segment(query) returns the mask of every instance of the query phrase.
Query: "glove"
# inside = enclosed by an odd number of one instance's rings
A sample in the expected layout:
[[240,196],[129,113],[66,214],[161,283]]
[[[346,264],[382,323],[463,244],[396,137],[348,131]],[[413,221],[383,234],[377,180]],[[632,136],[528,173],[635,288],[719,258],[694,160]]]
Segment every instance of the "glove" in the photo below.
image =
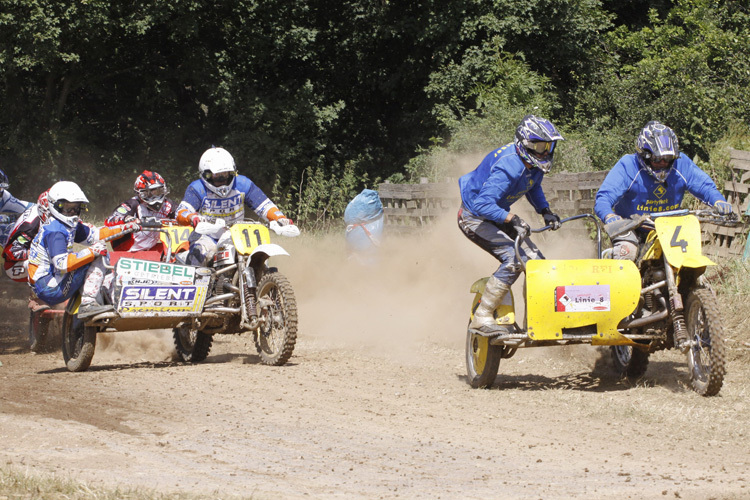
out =
[[551,226],[551,230],[556,230],[561,227],[561,223],[560,218],[557,214],[553,213],[549,207],[546,207],[541,213],[544,220],[545,226]]
[[605,224],[610,224],[608,223],[616,222],[622,220],[622,217],[616,214],[612,213],[605,216]]
[[530,230],[530,226],[522,219],[517,215],[513,215],[513,216],[510,222],[513,227],[517,233],[518,236],[522,239],[528,236]]
[[137,220],[135,216],[130,215],[126,217],[125,216],[124,221],[126,223],[133,222]]
[[269,228],[274,231],[277,235],[281,235],[287,237],[294,237],[299,236],[300,232],[299,228],[293,224],[292,220],[286,219],[290,222],[286,225],[281,225],[279,219],[270,221]]
[[108,251],[106,244],[102,241],[96,241],[90,248],[90,249],[95,256],[103,256],[107,255]]
[[733,209],[732,210],[732,206],[729,202],[718,200],[720,201],[715,202],[714,206],[717,212],[721,215],[728,215],[732,213]]
[[292,225],[294,224],[292,220],[288,218],[284,217],[283,217],[276,219],[276,221],[280,226],[285,226]]
[[206,235],[212,237],[210,238],[218,239],[225,230],[226,226],[226,222],[222,219],[217,219],[214,223],[202,221],[196,225],[195,230],[196,233]]
[[199,223],[204,221],[203,217],[202,217],[198,214],[194,214],[189,218],[191,225],[192,225],[194,229]]
[[141,227],[139,223],[137,222],[127,222],[126,224],[122,225],[122,232],[129,231],[135,232],[140,231]]
[[612,213],[605,216],[605,224],[604,229],[607,234],[611,239],[622,234],[622,230],[623,224],[627,224],[622,217],[616,214]]

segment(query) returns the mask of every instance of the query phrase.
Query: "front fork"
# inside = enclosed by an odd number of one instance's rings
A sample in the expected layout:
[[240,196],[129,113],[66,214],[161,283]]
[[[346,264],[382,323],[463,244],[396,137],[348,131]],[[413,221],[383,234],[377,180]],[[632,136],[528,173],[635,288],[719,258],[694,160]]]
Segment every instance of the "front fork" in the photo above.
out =
[[257,294],[257,284],[255,272],[252,266],[246,265],[246,261],[241,255],[238,260],[239,285],[242,314],[242,324],[251,329],[257,328],[258,324],[258,320],[256,304]]
[[666,255],[663,254],[664,265],[669,297],[668,303],[670,316],[673,324],[673,337],[675,348],[679,350],[684,354],[689,349],[688,334],[684,317],[684,308],[682,299],[677,286],[674,270],[667,260]]

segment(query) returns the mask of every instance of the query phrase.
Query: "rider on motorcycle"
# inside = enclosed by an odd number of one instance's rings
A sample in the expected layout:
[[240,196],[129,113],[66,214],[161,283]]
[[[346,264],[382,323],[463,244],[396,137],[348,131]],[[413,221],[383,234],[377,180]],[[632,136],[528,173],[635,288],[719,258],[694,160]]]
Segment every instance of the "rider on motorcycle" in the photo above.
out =
[[[125,201],[106,219],[105,226],[114,227],[131,222],[139,222],[146,217],[152,217],[158,220],[163,219],[174,219],[176,215],[176,204],[167,197],[169,190],[163,177],[155,172],[144,170],[135,181],[134,188],[136,195]],[[111,242],[113,250],[134,252],[148,250],[165,251],[158,232],[150,232],[140,231],[116,239]]]
[[525,237],[530,230],[529,225],[517,215],[510,212],[510,206],[524,195],[539,214],[543,215],[544,223],[557,230],[560,226],[560,218],[551,210],[541,187],[543,176],[551,170],[556,143],[564,138],[550,121],[533,115],[526,115],[517,127],[514,142],[503,146],[487,155],[475,170],[461,177],[459,181],[462,205],[458,213],[458,226],[468,238],[500,261],[500,266],[488,280],[480,302],[469,327],[481,333],[494,336],[507,330],[495,323],[494,312],[519,276],[521,272],[513,265],[515,261],[514,241],[519,234],[524,238],[521,254],[525,262],[529,258],[541,258],[541,254],[534,244]]
[[[657,121],[649,121],[636,139],[636,153],[624,155],[607,175],[596,195],[595,213],[605,224],[605,229],[610,234],[617,226],[617,222],[636,214],[656,213],[679,209],[685,192],[689,192],[702,202],[714,207],[721,215],[732,214],[732,207],[718,190],[714,182],[691,160],[680,153],[678,139],[672,129]],[[613,247],[612,257],[616,259],[627,259],[635,261],[639,247],[646,235],[643,231],[636,233],[630,231],[612,238]]]
[[192,265],[206,265],[216,252],[218,241],[228,224],[243,220],[246,205],[260,216],[284,226],[293,225],[292,220],[286,217],[274,203],[246,176],[238,175],[234,160],[230,153],[219,147],[212,147],[204,152],[199,161],[200,179],[192,182],[188,187],[182,200],[177,209],[177,221],[183,225],[191,225],[196,229],[189,237],[190,247],[186,263]]
[[41,225],[46,224],[49,218],[49,205],[48,196],[49,190],[40,194],[37,202],[25,211],[16,222],[11,231],[2,253],[4,260],[4,269],[9,278],[17,282],[28,282],[28,254],[32,241],[38,232]]
[[[82,297],[78,315],[81,319],[110,309],[110,306],[99,306],[96,301],[106,273],[102,257],[107,255],[107,245],[100,240],[126,230],[139,229],[138,223],[132,222],[113,228],[88,226],[80,221],[80,212],[87,209],[88,200],[78,185],[68,181],[61,181],[51,187],[48,194],[50,218],[49,222],[41,226],[31,245],[28,265],[29,281],[38,297],[45,302],[51,305],[59,304],[70,298],[82,286]],[[77,252],[69,251],[74,242],[92,245]]]
[[9,185],[9,180],[6,174],[0,169],[0,212],[22,213],[27,209],[33,205],[32,203],[16,199],[8,190]]

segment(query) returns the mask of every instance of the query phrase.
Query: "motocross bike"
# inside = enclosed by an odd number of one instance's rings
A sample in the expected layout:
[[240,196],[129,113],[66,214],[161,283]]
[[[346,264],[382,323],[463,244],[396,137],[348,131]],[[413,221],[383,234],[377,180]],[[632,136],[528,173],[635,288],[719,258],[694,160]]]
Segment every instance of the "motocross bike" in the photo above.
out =
[[733,228],[741,223],[735,214],[722,216],[710,210],[676,210],[668,212],[634,216],[616,223],[617,227],[610,230],[611,236],[639,230],[647,233],[645,242],[640,248],[636,262],[641,275],[643,292],[640,307],[631,317],[644,323],[644,318],[654,319],[630,329],[632,333],[642,335],[635,346],[618,345],[610,347],[614,367],[617,372],[632,380],[640,378],[646,373],[650,353],[666,349],[676,348],[686,355],[692,389],[699,394],[709,396],[718,394],[723,384],[723,379],[726,372],[724,330],[716,297],[705,281],[704,274],[706,267],[716,264],[702,254],[700,223],[705,222]]
[[[651,221],[654,225],[636,265],[633,261],[607,258],[564,260],[530,260],[524,265],[519,251],[521,238],[516,239],[516,266],[525,273],[526,311],[523,328],[516,323],[513,296],[510,292],[495,311],[497,325],[503,325],[507,332],[496,336],[487,336],[473,329],[467,329],[466,358],[468,379],[472,387],[489,387],[494,383],[501,358],[512,358],[518,348],[578,344],[615,347],[630,378],[645,374],[649,352],[676,347],[686,354],[692,388],[699,394],[708,396],[717,394],[721,387],[725,370],[724,359],[723,330],[715,298],[701,278],[706,266],[714,264],[701,254],[700,226],[694,212],[674,211],[627,220],[618,230],[611,229],[610,237],[617,236]],[[601,229],[594,215],[585,214],[561,220],[562,224],[586,216],[595,222],[597,235],[597,255],[601,255]],[[487,277],[474,283],[471,289],[475,294],[471,312],[478,307]],[[536,233],[552,229],[547,226],[530,232]],[[720,218],[712,214],[712,223]]]
[[[190,266],[184,263],[185,251],[178,253],[176,260],[171,256],[179,243],[172,240],[173,227],[143,225],[142,231],[159,231],[168,243],[164,256],[144,255],[138,252],[121,254],[114,265],[113,293],[103,290],[102,301],[113,309],[82,320],[76,316],[81,301],[78,293],[69,301],[63,321],[63,357],[69,371],[85,371],[93,359],[97,332],[107,330],[121,331],[172,328],[177,351],[182,360],[196,362],[204,360],[210,351],[213,334],[252,332],[262,363],[272,365],[282,365],[290,358],[296,341],[297,311],[293,290],[287,279],[274,268],[268,268],[265,263],[270,257],[289,254],[280,246],[270,242],[269,226],[249,220],[235,224],[227,232],[227,238],[222,239],[211,267]],[[278,234],[296,236],[299,232],[296,226],[280,228],[272,222],[270,227]]]
[[[210,351],[215,333],[228,333],[253,332],[256,349],[263,364],[279,366],[285,364],[291,356],[296,343],[297,327],[297,309],[295,295],[289,280],[274,267],[269,268],[265,263],[269,257],[288,254],[281,246],[270,243],[269,227],[278,235],[293,237],[299,235],[299,229],[295,226],[281,226],[273,220],[268,227],[253,221],[234,223],[219,241],[217,250],[210,268],[213,274],[211,297],[206,303],[205,311],[216,314],[184,323],[174,328],[173,335],[176,350],[183,361],[196,362],[204,361]],[[186,253],[177,256],[177,262],[184,260]]]

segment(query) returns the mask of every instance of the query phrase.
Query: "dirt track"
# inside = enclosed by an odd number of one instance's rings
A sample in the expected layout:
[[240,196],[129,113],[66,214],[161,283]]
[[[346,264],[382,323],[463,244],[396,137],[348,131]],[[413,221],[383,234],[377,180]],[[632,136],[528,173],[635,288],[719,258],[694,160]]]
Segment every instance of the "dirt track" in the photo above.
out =
[[608,360],[592,347],[525,349],[503,362],[493,390],[471,390],[465,380],[463,342],[471,281],[492,271],[493,262],[447,223],[430,239],[392,245],[377,272],[359,271],[342,265],[342,242],[331,238],[283,243],[294,257],[276,263],[294,283],[300,305],[300,336],[291,363],[279,368],[261,365],[249,337],[217,337],[208,361],[193,366],[173,362],[170,331],[100,334],[92,368],[83,374],[67,373],[60,352],[32,355],[25,346],[25,323],[0,319],[0,457],[5,465],[36,473],[49,473],[107,485],[257,498],[750,498],[750,409],[747,358],[734,358],[719,398],[701,398],[689,390],[683,358],[672,352],[653,354],[647,377],[638,387],[630,387],[611,375]]

